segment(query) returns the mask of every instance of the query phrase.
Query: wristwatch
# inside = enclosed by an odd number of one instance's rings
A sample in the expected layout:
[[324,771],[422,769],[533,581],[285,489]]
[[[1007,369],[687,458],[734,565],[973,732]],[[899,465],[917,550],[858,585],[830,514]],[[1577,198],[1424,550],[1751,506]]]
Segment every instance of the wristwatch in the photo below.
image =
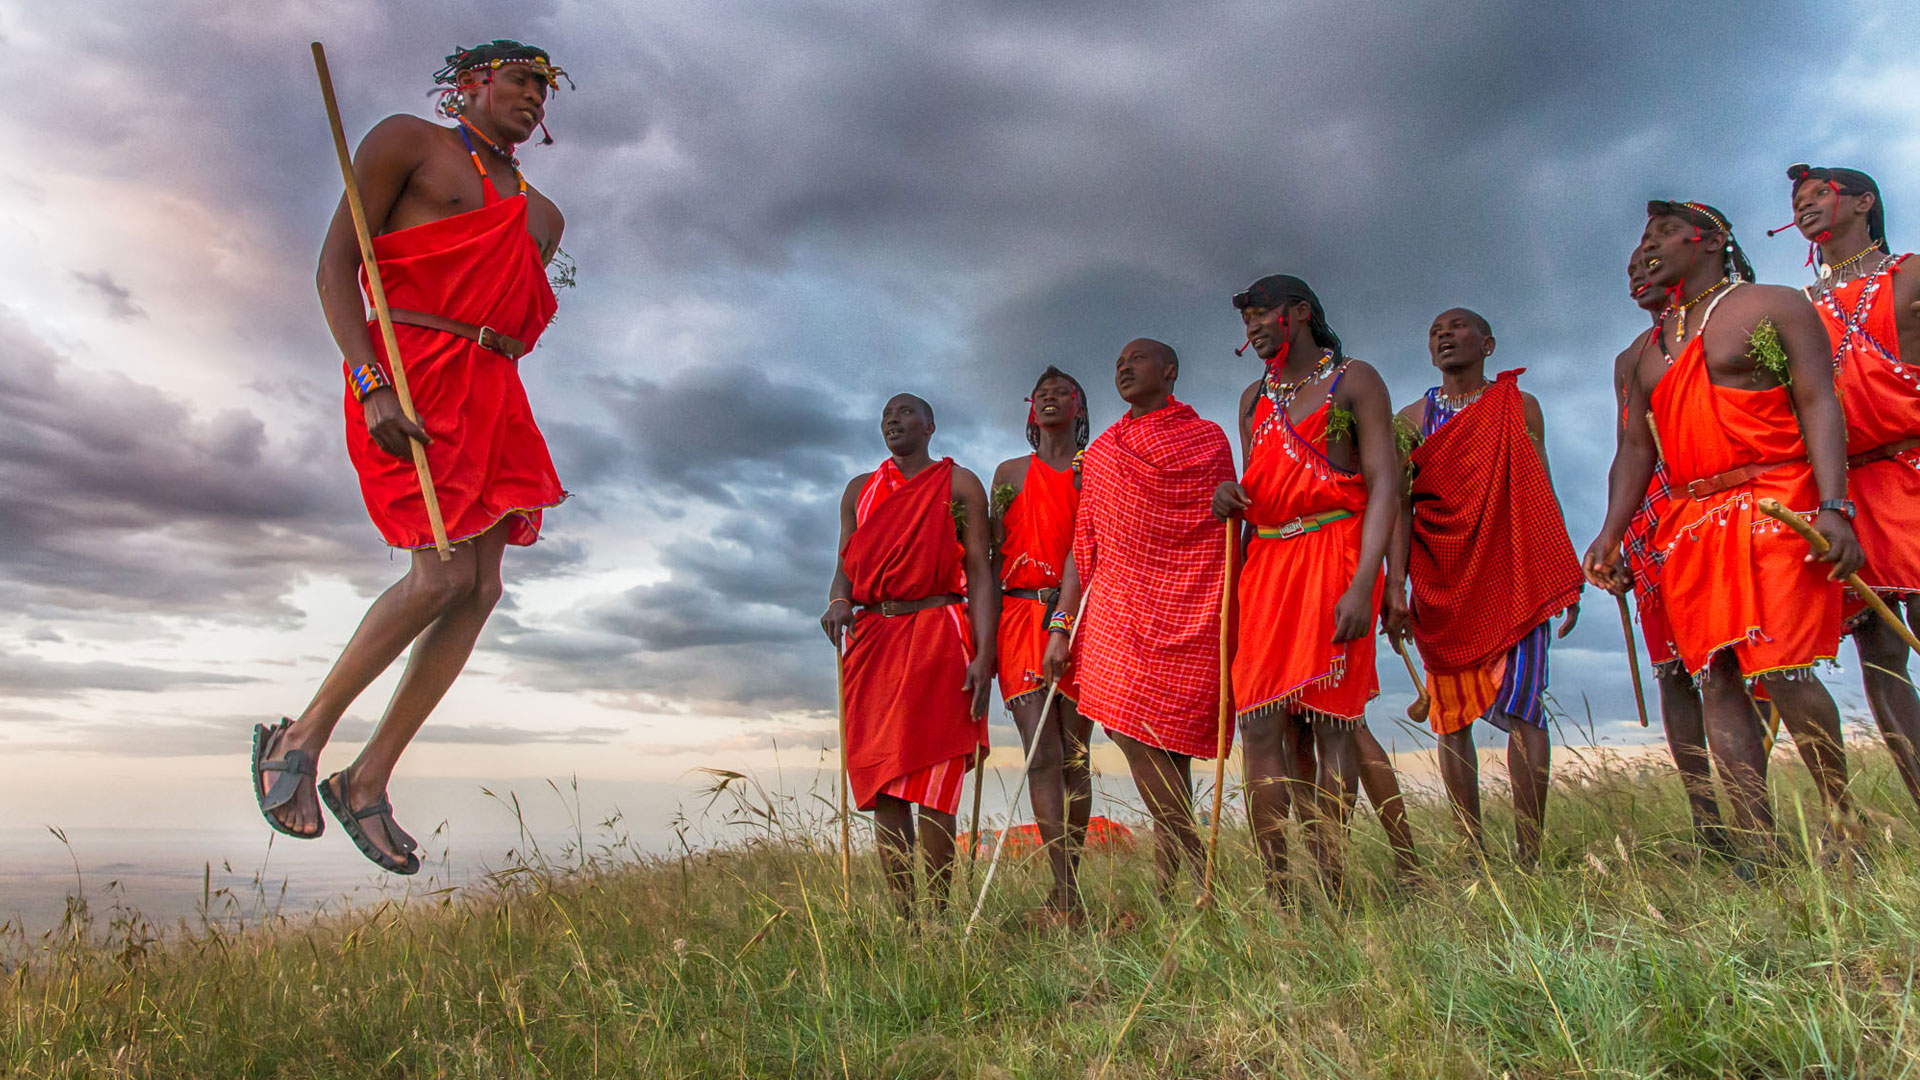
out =
[[1838,512],[1850,521],[1854,519],[1857,513],[1857,507],[1850,499],[1844,498],[1822,500],[1818,505],[1817,510],[1822,511],[1833,510]]

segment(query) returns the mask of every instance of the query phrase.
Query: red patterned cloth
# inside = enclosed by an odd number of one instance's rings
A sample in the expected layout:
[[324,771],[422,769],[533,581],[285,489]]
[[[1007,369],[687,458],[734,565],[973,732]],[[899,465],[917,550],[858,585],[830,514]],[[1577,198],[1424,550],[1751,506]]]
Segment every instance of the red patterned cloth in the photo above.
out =
[[[1036,590],[1058,589],[1071,546],[1077,497],[1072,469],[1057,471],[1032,454],[1019,491],[1003,516],[1001,588]],[[998,682],[1005,702],[1045,690],[1041,662],[1047,641],[1046,623],[1049,613],[1041,600],[1004,594],[997,639]],[[1071,672],[1063,680],[1057,696],[1076,702],[1080,693]]]
[[1517,369],[1501,373],[1480,398],[1432,434],[1411,454],[1414,515],[1409,570],[1412,593],[1412,633],[1428,668],[1446,672],[1481,667],[1512,648],[1544,621],[1576,602],[1584,579],[1538,450],[1528,434]]
[[[858,611],[843,663],[845,733],[850,783],[857,808],[871,810],[877,794],[904,780],[901,798],[957,801],[957,787],[948,772],[957,758],[960,772],[978,748],[988,746],[986,719],[971,716],[971,696],[962,688],[973,645],[965,604],[952,604],[892,617]],[[950,509],[953,461],[948,457],[905,479],[890,459],[877,470],[857,501],[856,527],[841,557],[856,606],[911,600],[958,591],[962,564]],[[950,814],[955,807],[926,800],[923,804]]]
[[[1248,524],[1271,530],[1303,517],[1341,510],[1353,515],[1291,538],[1253,538],[1238,583],[1238,632],[1232,670],[1237,716],[1244,720],[1286,708],[1341,722],[1363,719],[1367,703],[1378,694],[1374,633],[1343,643],[1334,643],[1334,609],[1353,581],[1358,565],[1367,491],[1362,474],[1333,466],[1327,458],[1327,427],[1333,406],[1331,386],[1325,403],[1296,425],[1263,394],[1257,399],[1249,461],[1242,483],[1252,503],[1245,515]],[[1378,612],[1384,585],[1382,569],[1374,567],[1372,611]]]
[[[1893,285],[1895,272],[1910,256],[1901,254],[1876,273],[1843,284],[1820,296],[1817,305],[1834,346],[1835,384],[1847,421],[1849,456],[1861,455],[1920,436],[1920,370],[1900,358]],[[1920,595],[1920,446],[1850,467],[1848,492],[1859,508],[1853,526],[1866,558],[1859,576],[1878,593],[1888,597]],[[1845,601],[1848,617],[1864,613],[1864,604],[1848,592]]]
[[1075,522],[1074,559],[1083,587],[1089,590],[1085,615],[1074,643],[1082,713],[1114,732],[1175,753],[1211,758],[1216,752],[1220,682],[1220,609],[1226,561],[1224,526],[1210,515],[1211,496],[1220,483],[1236,478],[1230,447],[1221,428],[1178,401],[1137,418],[1125,415],[1090,445],[1082,462],[1082,491]]
[[[543,437],[536,425],[514,360],[446,332],[397,323],[394,330],[420,422],[434,440],[425,450],[447,536],[452,543],[471,539],[510,517],[508,543],[528,546],[538,538],[543,510],[566,499]],[[374,237],[373,245],[390,307],[431,313],[491,328],[533,346],[558,307],[527,225],[525,196],[500,199],[489,182],[486,204],[475,210]],[[362,405],[347,391],[343,399],[347,446],[371,520],[389,545],[417,550],[433,544],[415,465],[382,451],[367,431]],[[390,365],[376,322],[367,329],[380,364]]]
[[1758,509],[1758,500],[1769,497],[1800,513],[1812,513],[1820,499],[1787,387],[1753,390],[1716,386],[1709,379],[1703,338],[1719,302],[1716,298],[1699,329],[1651,391],[1650,406],[1676,493],[1690,483],[1758,463],[1773,466],[1750,480],[1697,499],[1678,496],[1660,534],[1666,547],[1662,586],[1666,615],[1681,659],[1688,671],[1698,676],[1722,648],[1732,649],[1741,672],[1750,678],[1773,671],[1798,669],[1835,657],[1840,633],[1840,584],[1826,580],[1827,564],[1806,562],[1807,543]]

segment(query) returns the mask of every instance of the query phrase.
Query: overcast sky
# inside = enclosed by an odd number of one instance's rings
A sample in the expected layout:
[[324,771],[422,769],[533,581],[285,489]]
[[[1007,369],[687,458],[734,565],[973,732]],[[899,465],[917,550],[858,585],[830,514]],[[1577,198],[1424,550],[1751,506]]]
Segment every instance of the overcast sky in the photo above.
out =
[[[1463,304],[1488,316],[1500,342],[1491,369],[1520,366],[1547,410],[1548,444],[1578,550],[1597,528],[1612,434],[1608,363],[1646,321],[1626,298],[1623,269],[1649,197],[1702,199],[1727,210],[1766,281],[1803,283],[1804,244],[1763,234],[1790,217],[1784,167],[1800,160],[1865,168],[1880,179],[1897,248],[1920,201],[1920,15],[1911,4],[1743,4],[1736,15],[1673,4],[999,3],[464,3],[300,2],[0,3],[2,134],[15,163],[0,206],[0,773],[7,821],[247,820],[243,758],[250,723],[299,711],[373,595],[404,571],[367,522],[342,444],[339,364],[312,291],[316,249],[340,187],[306,43],[327,42],[350,137],[393,111],[428,115],[430,76],[453,46],[506,35],[545,45],[579,84],[550,104],[554,145],[523,150],[525,173],[564,210],[579,281],[522,371],[572,501],[547,515],[546,540],[508,554],[509,592],[467,674],[427,727],[400,777],[674,779],[694,764],[767,763],[769,747],[817,747],[831,727],[831,659],[818,631],[844,480],[882,458],[877,410],[896,391],[926,396],[941,419],[934,447],[982,474],[1024,450],[1022,397],[1047,363],[1075,372],[1091,391],[1097,431],[1121,412],[1108,373],[1121,344],[1140,335],[1168,340],[1184,358],[1179,394],[1218,421],[1256,370],[1227,297],[1260,274],[1288,271],[1314,283],[1349,351],[1378,365],[1400,404],[1434,382],[1423,344],[1433,314]],[[1558,700],[1617,739],[1631,716],[1617,616],[1603,596],[1553,659]],[[362,698],[326,766],[338,769],[383,703],[391,677]],[[1404,672],[1383,666],[1383,715],[1409,700]],[[1851,650],[1831,684],[1859,707]]]

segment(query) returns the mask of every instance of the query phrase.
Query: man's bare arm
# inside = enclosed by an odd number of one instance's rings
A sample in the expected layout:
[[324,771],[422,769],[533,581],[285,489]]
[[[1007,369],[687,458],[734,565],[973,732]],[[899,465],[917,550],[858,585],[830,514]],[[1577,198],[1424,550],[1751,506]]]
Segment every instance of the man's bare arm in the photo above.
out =
[[[357,281],[362,258],[350,211],[343,193],[326,235],[317,266],[316,284],[324,317],[342,355],[353,366],[374,361],[374,353],[366,329],[366,307]],[[379,236],[415,169],[424,161],[428,135],[437,127],[413,116],[391,116],[377,124],[364,138],[354,156],[354,170],[370,235]]]
[[835,570],[830,585],[828,606],[821,619],[822,628],[836,648],[840,648],[843,633],[850,641],[854,619],[851,583],[844,569],[843,555],[855,529],[856,511],[859,495],[872,473],[858,475],[846,486],[840,505],[840,529],[836,551]]
[[[1790,391],[1820,499],[1824,501],[1847,498],[1846,432],[1844,416],[1833,387],[1832,345],[1817,312],[1798,291],[1782,290],[1772,317],[1787,355],[1792,378]],[[1808,555],[1810,560],[1832,563],[1831,578],[1838,579],[1856,571],[1865,561],[1849,521],[1839,513],[1825,510],[1814,517],[1813,526],[1829,543],[1829,551],[1821,556]]]
[[965,512],[965,525],[962,534],[970,619],[974,640],[974,658],[968,669],[964,686],[973,694],[973,716],[986,716],[994,674],[1001,591],[994,576],[989,550],[989,505],[986,494],[978,479],[971,471],[956,466],[952,474],[951,497],[959,501]]
[[1358,565],[1346,594],[1336,607],[1334,640],[1339,643],[1371,635],[1374,615],[1372,594],[1375,577],[1380,574],[1396,529],[1405,490],[1404,469],[1395,443],[1389,394],[1383,380],[1372,366],[1356,360],[1340,386],[1343,407],[1354,415],[1359,468],[1367,490]]
[[1647,420],[1649,400],[1636,371],[1627,383],[1626,423],[1621,426],[1616,453],[1610,467],[1608,508],[1599,534],[1590,545],[1583,560],[1583,567],[1591,583],[1616,593],[1624,592],[1627,585],[1625,572],[1618,564],[1619,548],[1626,531],[1645,494],[1655,467],[1655,449],[1652,430]]

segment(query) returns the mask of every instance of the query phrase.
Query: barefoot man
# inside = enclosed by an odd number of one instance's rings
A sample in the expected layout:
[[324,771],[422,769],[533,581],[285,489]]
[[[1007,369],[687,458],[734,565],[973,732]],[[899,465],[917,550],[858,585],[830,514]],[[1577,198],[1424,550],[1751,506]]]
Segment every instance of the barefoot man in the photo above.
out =
[[[1729,856],[1732,852],[1718,809],[1704,733],[1700,693],[1675,652],[1660,590],[1660,573],[1664,552],[1657,540],[1659,524],[1671,514],[1672,493],[1665,464],[1656,462],[1654,476],[1624,538],[1626,561],[1648,657],[1655,673],[1665,736],[1688,800],[1696,844],[1703,850]],[[1614,366],[1614,384],[1621,420],[1615,445],[1624,439],[1627,420],[1627,385],[1637,364],[1655,345],[1655,331],[1651,327],[1637,336],[1629,347],[1617,355]],[[1629,292],[1638,307],[1657,318],[1668,299],[1647,280],[1646,256],[1637,244],[1628,264]],[[1617,578],[1615,588],[1627,588],[1628,578]]]
[[993,674],[999,596],[991,574],[987,496],[976,476],[947,458],[934,461],[926,450],[935,428],[932,406],[916,396],[901,393],[885,404],[880,429],[890,455],[875,471],[854,477],[843,494],[838,564],[821,626],[844,655],[844,732],[848,773],[856,808],[875,812],[880,856],[902,917],[915,912],[915,834],[926,863],[927,892],[937,911],[947,903],[954,856],[955,816],[966,774],[987,748],[986,712]]
[[997,571],[1003,594],[998,635],[999,686],[1031,755],[1028,784],[1032,812],[1055,879],[1043,916],[1076,920],[1083,910],[1075,874],[1093,802],[1087,744],[1091,725],[1076,708],[1080,692],[1069,674],[1054,696],[1051,715],[1042,719],[1041,707],[1047,697],[1043,665],[1048,623],[1059,599],[1061,576],[1071,550],[1077,500],[1074,458],[1088,444],[1089,430],[1084,389],[1069,375],[1050,365],[1033,388],[1026,432],[1032,454],[1000,463],[993,476],[992,493]]
[[[1683,665],[1702,685],[1706,738],[1740,830],[1770,854],[1775,837],[1761,730],[1746,688],[1751,679],[1765,687],[1804,755],[1810,754],[1832,833],[1850,817],[1837,709],[1811,668],[1837,652],[1841,609],[1839,578],[1862,564],[1846,494],[1845,421],[1833,392],[1832,349],[1810,302],[1795,289],[1757,284],[1723,214],[1702,202],[1650,202],[1642,243],[1650,284],[1670,297],[1655,331],[1655,349],[1637,361],[1627,387],[1628,418],[1610,475],[1608,516],[1583,561],[1597,585],[1617,581],[1620,542],[1646,494],[1657,456],[1665,461],[1674,496],[1658,534],[1665,554],[1660,586],[1674,643]],[[1806,515],[1831,546],[1818,560],[1800,538],[1760,512],[1763,497]]]
[[[1833,347],[1834,385],[1847,421],[1848,487],[1860,510],[1854,525],[1865,561],[1861,578],[1913,627],[1920,627],[1920,369],[1920,266],[1888,250],[1880,192],[1871,176],[1853,169],[1796,166],[1789,170],[1796,227],[1815,246],[1821,273],[1811,292]],[[1867,701],[1912,797],[1920,803],[1920,701],[1908,674],[1908,649],[1897,633],[1849,594],[1843,610],[1859,656]]]
[[1208,510],[1214,489],[1234,477],[1230,447],[1221,428],[1171,396],[1180,364],[1172,348],[1154,339],[1128,342],[1116,361],[1114,385],[1131,408],[1085,451],[1072,557],[1063,580],[1059,614],[1052,620],[1045,662],[1049,679],[1063,677],[1068,662],[1068,635],[1083,586],[1089,591],[1085,622],[1073,644],[1082,713],[1101,725],[1121,748],[1154,826],[1160,891],[1166,896],[1184,858],[1193,860],[1197,874],[1203,854],[1191,803],[1191,759],[1215,755],[1221,687],[1219,630],[1225,567],[1224,532]]
[[1517,388],[1518,368],[1487,381],[1484,366],[1497,344],[1484,317],[1457,307],[1441,313],[1430,326],[1428,351],[1443,380],[1399,415],[1422,439],[1409,456],[1411,506],[1396,535],[1396,565],[1389,569],[1389,590],[1412,582],[1411,631],[1424,661],[1441,774],[1455,815],[1477,852],[1484,852],[1473,723],[1480,718],[1508,733],[1508,766],[1516,814],[1515,859],[1524,868],[1538,864],[1550,773],[1550,747],[1543,697],[1547,686],[1550,620],[1565,611],[1558,636],[1565,637],[1577,619],[1582,578],[1551,481],[1544,445],[1544,419],[1537,399]]
[[[1247,764],[1250,804],[1270,895],[1288,896],[1285,824],[1290,802],[1301,807],[1328,892],[1342,888],[1344,833],[1362,768],[1357,733],[1364,728],[1365,707],[1379,692],[1375,663],[1375,619],[1385,595],[1383,565],[1403,496],[1404,475],[1395,446],[1390,401],[1384,381],[1370,364],[1344,356],[1315,293],[1300,278],[1272,274],[1233,297],[1251,345],[1267,369],[1242,395],[1239,414],[1245,476],[1218,486],[1211,507],[1216,518],[1243,517],[1253,531],[1238,587],[1238,634],[1233,666],[1234,695]],[[1396,782],[1384,805],[1405,825]],[[1410,840],[1393,845],[1405,873],[1411,861]],[[1293,764],[1318,761],[1317,775]]]
[[[253,759],[257,801],[270,826],[298,839],[322,834],[321,800],[369,860],[396,874],[417,873],[416,842],[395,822],[386,788],[398,758],[460,671],[501,591],[503,549],[537,540],[543,511],[566,498],[517,373],[516,362],[532,348],[557,307],[543,268],[558,248],[564,222],[558,209],[522,178],[513,151],[541,126],[548,96],[564,73],[537,47],[503,40],[454,52],[434,79],[444,87],[440,108],[453,128],[401,114],[380,121],[359,146],[354,167],[420,425],[409,422],[400,409],[383,345],[359,290],[360,254],[346,200],[337,208],[320,256],[317,281],[323,314],[344,357],[346,442],[370,516],[388,544],[412,551],[408,573],[376,601],[301,716],[255,729]],[[315,787],[317,759],[347,706],[411,644],[404,673],[372,738],[348,768]],[[453,555],[443,563],[435,552],[409,442],[424,442]]]

